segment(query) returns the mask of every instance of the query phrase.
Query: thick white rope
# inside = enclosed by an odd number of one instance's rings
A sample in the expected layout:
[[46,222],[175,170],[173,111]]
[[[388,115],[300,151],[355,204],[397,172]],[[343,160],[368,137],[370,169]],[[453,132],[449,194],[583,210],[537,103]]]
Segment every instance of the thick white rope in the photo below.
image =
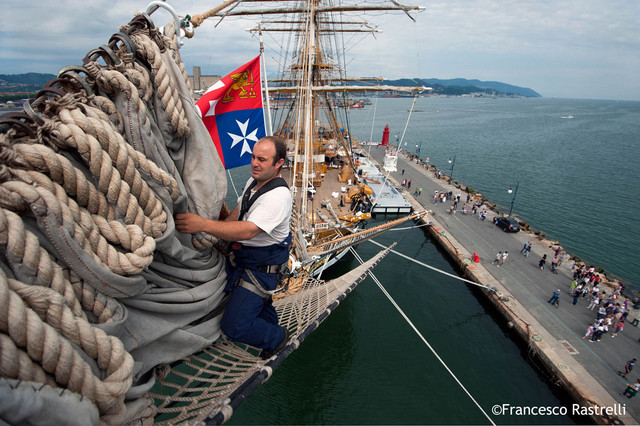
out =
[[[369,272],[369,275],[383,293],[419,337],[443,366],[479,409],[493,426],[496,426],[494,422],[491,418],[480,405],[441,358],[434,349],[416,327],[387,291],[382,284],[372,272]],[[350,249],[355,258],[362,264],[364,262],[354,249],[351,247]],[[391,250],[397,254],[395,251]]]
[[[489,286],[475,282],[453,274],[442,270],[417,260],[394,250],[390,250],[391,252],[404,258],[410,261],[422,266],[453,278],[464,282],[470,284],[481,287],[485,289],[489,289]],[[371,239],[367,241],[377,245],[382,248],[388,248],[382,244]]]

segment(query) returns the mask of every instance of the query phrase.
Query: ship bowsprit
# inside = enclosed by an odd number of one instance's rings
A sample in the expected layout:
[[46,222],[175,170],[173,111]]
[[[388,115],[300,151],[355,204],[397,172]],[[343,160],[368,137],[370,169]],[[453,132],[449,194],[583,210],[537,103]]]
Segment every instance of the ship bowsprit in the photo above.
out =
[[156,422],[170,424],[181,422],[204,422],[216,424],[222,424],[231,417],[235,408],[254,391],[256,387],[270,377],[274,369],[314,331],[367,275],[370,270],[393,248],[394,244],[363,264],[340,277],[326,282],[310,278],[306,279],[302,289],[294,294],[274,301],[281,325],[290,331],[291,337],[285,348],[270,359],[264,360],[259,357],[260,350],[222,337],[204,350],[166,368],[150,393],[156,403],[158,411]]

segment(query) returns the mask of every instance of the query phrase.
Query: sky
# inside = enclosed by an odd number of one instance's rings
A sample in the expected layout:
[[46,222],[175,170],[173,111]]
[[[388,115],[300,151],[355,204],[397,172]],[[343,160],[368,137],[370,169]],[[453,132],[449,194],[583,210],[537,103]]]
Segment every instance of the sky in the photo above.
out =
[[[413,14],[416,23],[402,13],[369,15],[365,17],[382,31],[375,36],[346,38],[348,76],[376,76],[386,78],[462,78],[501,82],[533,89],[545,97],[629,100],[640,100],[640,0],[457,0],[437,1],[415,0],[400,3],[425,6],[424,12]],[[80,64],[88,51],[108,42],[111,35],[147,6],[147,2],[128,0],[30,0],[26,1],[2,0],[5,6],[0,17],[0,74],[15,74],[29,72],[54,73],[66,65]],[[258,54],[258,39],[246,30],[255,26],[259,17],[242,20],[207,21],[197,29],[194,39],[186,39],[181,54],[189,73],[194,65],[200,65],[203,74],[227,74]],[[222,2],[217,0],[205,5],[202,0],[170,0],[178,15],[197,15]],[[268,74],[276,72],[278,39],[265,35]],[[165,25],[171,16],[165,11],[157,11],[152,16],[157,25]]]

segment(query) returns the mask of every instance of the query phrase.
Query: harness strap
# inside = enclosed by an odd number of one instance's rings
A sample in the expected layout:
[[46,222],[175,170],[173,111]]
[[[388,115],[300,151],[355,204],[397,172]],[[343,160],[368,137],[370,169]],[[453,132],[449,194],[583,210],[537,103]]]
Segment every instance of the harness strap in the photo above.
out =
[[282,289],[272,290],[273,291],[266,290],[260,285],[252,271],[246,268],[245,271],[250,280],[250,282],[241,279],[238,285],[250,291],[264,299],[270,299],[273,295],[283,291]]
[[240,211],[238,215],[238,221],[242,220],[244,216],[257,199],[267,192],[278,187],[284,186],[288,188],[286,181],[281,177],[276,177],[265,184],[251,197],[251,190],[257,185],[257,181],[254,179],[244,193],[242,199]]
[[[287,263],[285,262],[284,264],[266,265],[261,265],[257,267],[260,271],[270,274],[283,273],[287,268]],[[235,260],[234,252],[230,252],[232,253],[228,256],[228,260],[233,267],[237,267]]]
[[259,286],[257,286],[250,282],[248,282],[244,280],[240,280],[238,286],[246,289],[264,299],[268,299],[272,296],[269,294],[265,294],[266,291]]

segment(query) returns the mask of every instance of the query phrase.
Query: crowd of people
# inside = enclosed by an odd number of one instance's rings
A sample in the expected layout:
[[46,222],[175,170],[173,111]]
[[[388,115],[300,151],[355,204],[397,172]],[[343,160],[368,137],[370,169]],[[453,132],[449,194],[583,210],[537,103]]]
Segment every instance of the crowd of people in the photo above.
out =
[[629,314],[629,308],[630,302],[628,298],[623,298],[621,294],[622,286],[619,286],[609,294],[599,287],[600,278],[592,266],[589,268],[577,268],[574,270],[573,279],[569,287],[569,292],[573,299],[573,305],[577,305],[579,300],[584,299],[588,302],[585,308],[596,312],[596,317],[594,322],[590,323],[583,338],[588,339],[592,342],[597,342],[601,341],[603,335],[610,334],[613,339],[623,330],[626,319]]
[[[595,270],[595,266],[580,266],[574,261],[571,271],[573,275],[570,286],[565,290],[569,297],[564,301],[562,288],[555,289],[547,302],[559,309],[560,301],[563,300],[563,304],[582,305],[586,312],[593,316],[582,338],[594,344],[608,340],[608,336],[613,339],[623,332],[628,317],[630,313],[630,300],[622,296],[622,285],[612,291],[608,288],[601,288],[602,278]],[[487,219],[487,209],[482,199],[471,199],[471,194],[466,194],[466,200],[462,199],[462,194],[440,189],[433,192],[433,205],[447,203],[447,210],[452,216],[460,211],[465,215],[474,215],[478,220],[483,221]],[[557,247],[551,254],[543,254],[537,265],[541,271],[548,269],[554,274],[558,274],[560,266],[570,257],[561,247]],[[505,265],[509,257],[508,251],[502,250],[497,253],[491,264],[499,268]],[[628,383],[622,395],[629,397],[635,396],[640,389],[640,378],[636,381]],[[521,255],[528,257],[532,250],[532,242],[527,240],[520,251]],[[628,361],[624,372],[620,372],[621,377],[626,378],[633,368],[636,358]],[[640,324],[640,318],[635,318],[631,324],[636,326]],[[492,219],[493,228],[496,228],[498,215]],[[440,172],[436,169],[435,178],[441,178]],[[403,186],[408,188],[408,183],[405,179]],[[474,259],[478,256],[474,252]]]

